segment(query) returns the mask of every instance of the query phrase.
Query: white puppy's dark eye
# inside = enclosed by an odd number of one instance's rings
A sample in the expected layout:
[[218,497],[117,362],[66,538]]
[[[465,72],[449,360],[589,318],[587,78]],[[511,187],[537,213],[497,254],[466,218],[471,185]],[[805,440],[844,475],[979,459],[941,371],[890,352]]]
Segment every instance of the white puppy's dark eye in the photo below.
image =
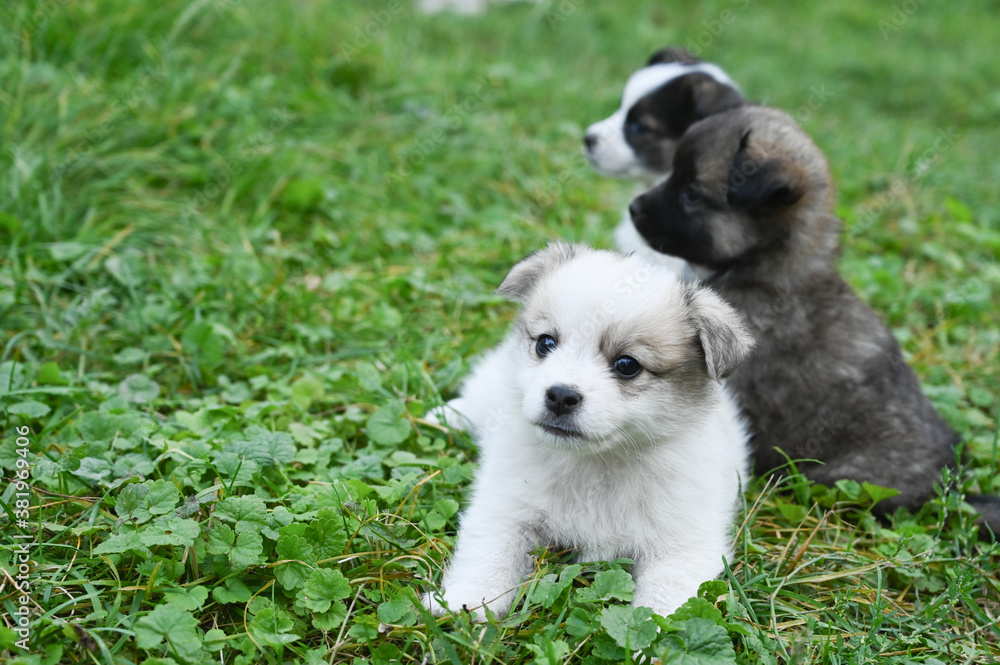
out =
[[536,353],[541,357],[547,356],[550,352],[556,348],[557,344],[555,338],[550,335],[544,334],[537,338],[536,345],[535,344]]
[[624,129],[627,134],[636,137],[644,136],[648,131],[647,127],[641,123],[636,121],[631,121],[626,123]]
[[699,204],[701,202],[702,198],[700,194],[690,186],[688,186],[681,192],[681,203],[686,206],[691,206]]
[[621,356],[614,361],[613,366],[616,373],[625,378],[633,378],[638,375],[642,368],[641,364],[635,359],[629,356]]

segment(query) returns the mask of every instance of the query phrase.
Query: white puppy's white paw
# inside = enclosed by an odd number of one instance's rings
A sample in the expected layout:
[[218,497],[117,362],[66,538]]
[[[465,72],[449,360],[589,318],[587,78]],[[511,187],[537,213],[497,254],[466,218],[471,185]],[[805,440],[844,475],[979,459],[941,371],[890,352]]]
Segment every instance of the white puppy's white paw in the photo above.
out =
[[445,599],[446,605],[439,600],[432,591],[422,595],[421,600],[423,605],[435,616],[443,616],[451,612],[466,611],[470,613],[474,622],[486,622],[485,612],[481,604],[471,605],[459,602],[450,602]]
[[434,593],[428,592],[421,595],[421,602],[423,606],[435,616],[442,616],[448,613],[447,608],[435,598]]

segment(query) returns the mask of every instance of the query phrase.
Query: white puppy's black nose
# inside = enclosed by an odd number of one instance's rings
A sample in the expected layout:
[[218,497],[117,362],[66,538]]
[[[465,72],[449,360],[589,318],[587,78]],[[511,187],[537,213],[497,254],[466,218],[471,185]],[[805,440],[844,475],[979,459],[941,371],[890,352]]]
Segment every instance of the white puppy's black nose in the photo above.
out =
[[584,143],[585,147],[588,152],[592,152],[598,143],[598,139],[597,135],[588,133],[584,138]]
[[549,411],[558,416],[569,413],[576,409],[582,401],[583,397],[580,393],[573,389],[566,386],[557,385],[549,388],[545,393],[546,405]]

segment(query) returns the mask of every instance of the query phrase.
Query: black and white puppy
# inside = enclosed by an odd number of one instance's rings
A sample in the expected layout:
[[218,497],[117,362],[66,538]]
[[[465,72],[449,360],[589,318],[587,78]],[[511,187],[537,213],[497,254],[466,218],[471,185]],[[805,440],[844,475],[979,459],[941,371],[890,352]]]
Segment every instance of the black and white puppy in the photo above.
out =
[[[619,109],[608,118],[590,126],[585,133],[584,141],[585,153],[594,167],[604,175],[637,180],[641,192],[645,191],[669,175],[677,142],[690,125],[712,114],[738,107],[746,103],[738,87],[722,69],[714,64],[701,61],[680,47],[670,47],[654,53],[645,67],[634,73],[626,84]],[[679,274],[686,273],[684,261],[671,259],[650,250],[626,214],[614,233],[616,245],[622,252],[638,252],[650,260],[658,261]]]
[[461,515],[456,550],[444,574],[442,592],[424,597],[432,612],[487,607],[501,616],[508,610],[520,584],[532,571],[532,549],[556,544],[577,549],[583,561],[632,558],[636,588],[633,602],[667,616],[694,594],[701,583],[719,574],[730,545],[730,532],[747,463],[746,432],[735,405],[720,380],[744,359],[754,345],[739,315],[710,289],[680,282],[675,275],[634,256],[557,243],[513,266],[497,292],[522,304],[521,313],[505,341],[480,361],[456,398],[430,415],[430,419],[470,428],[480,449],[480,461],[469,505]]
[[[958,436],[937,413],[904,360],[896,340],[874,311],[857,297],[835,268],[841,222],[833,215],[834,188],[824,155],[788,114],[775,109],[749,105],[708,118],[690,127],[678,145],[670,178],[632,203],[631,214],[637,229],[651,247],[702,267],[705,283],[715,289],[746,317],[759,344],[750,358],[734,370],[728,381],[751,425],[758,473],[782,466],[786,459],[819,461],[799,463],[798,470],[827,486],[843,478],[899,489],[900,494],[876,506],[883,514],[899,506],[915,508],[928,498],[944,467],[953,462]],[[992,531],[1000,534],[1000,511],[994,497],[968,497]]]

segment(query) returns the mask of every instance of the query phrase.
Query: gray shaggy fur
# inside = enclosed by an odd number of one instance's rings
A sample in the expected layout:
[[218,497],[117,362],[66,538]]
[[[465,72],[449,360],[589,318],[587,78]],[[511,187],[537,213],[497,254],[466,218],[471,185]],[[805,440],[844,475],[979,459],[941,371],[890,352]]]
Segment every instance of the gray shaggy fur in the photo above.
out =
[[[834,267],[841,223],[833,214],[833,186],[823,154],[786,113],[764,107],[747,106],[699,121],[680,141],[671,178],[632,202],[633,223],[653,248],[697,265],[706,282],[745,316],[758,343],[750,359],[735,369],[728,380],[753,428],[756,471],[762,474],[783,465],[786,460],[817,460],[798,463],[798,469],[814,480],[829,485],[842,478],[897,488],[901,493],[876,507],[883,514],[901,506],[916,508],[930,496],[944,466],[953,463],[959,436],[941,418],[921,390],[917,377],[904,361],[896,340],[872,309],[855,295]],[[975,497],[983,522],[998,533],[1000,518],[996,497]]]

